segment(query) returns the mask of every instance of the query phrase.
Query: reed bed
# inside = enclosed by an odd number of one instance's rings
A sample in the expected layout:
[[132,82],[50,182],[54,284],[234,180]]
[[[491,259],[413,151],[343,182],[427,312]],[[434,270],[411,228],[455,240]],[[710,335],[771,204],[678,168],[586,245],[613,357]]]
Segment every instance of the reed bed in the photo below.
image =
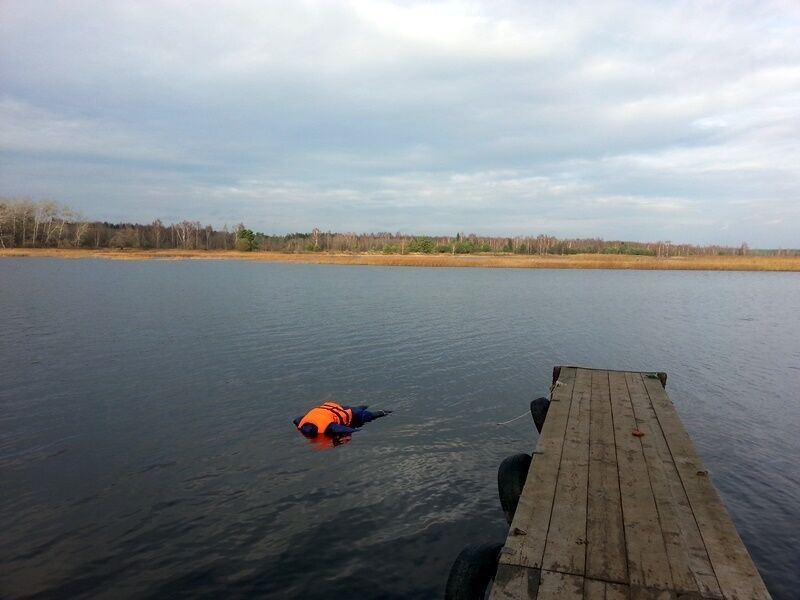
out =
[[800,257],[768,256],[710,256],[664,257],[588,254],[563,256],[555,255],[538,256],[481,254],[477,255],[423,254],[389,255],[362,253],[295,253],[182,250],[111,250],[14,248],[0,250],[0,257],[44,257],[70,259],[151,260],[240,260],[297,263],[418,267],[538,268],[561,269],[602,269],[745,271],[800,271]]

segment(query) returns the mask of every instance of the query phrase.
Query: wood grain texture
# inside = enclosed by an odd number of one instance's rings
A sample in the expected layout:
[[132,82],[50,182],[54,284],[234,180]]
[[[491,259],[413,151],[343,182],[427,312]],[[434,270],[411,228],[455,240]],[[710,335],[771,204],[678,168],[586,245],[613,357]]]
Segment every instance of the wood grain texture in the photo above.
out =
[[613,600],[767,599],[769,594],[696,453],[658,374],[561,367],[551,395],[551,404],[521,498],[503,550],[491,597],[496,599],[551,598]]
[[624,373],[612,372],[609,376],[611,403],[617,452],[618,466],[630,585],[650,588],[671,589],[673,584],[655,500],[650,484],[649,475],[640,438],[633,434],[639,429],[632,408]]
[[721,598],[721,592],[684,489],[648,395],[642,373],[626,373],[625,377],[638,426],[644,434],[641,441],[650,476],[650,480],[657,506],[675,590],[682,594],[693,594],[707,598]]
[[591,371],[591,394],[590,461],[587,506],[587,549],[586,576],[606,581],[628,583],[627,564],[614,432],[611,414],[608,372]]
[[504,549],[501,553],[501,562],[533,568],[541,568],[556,488],[566,427],[569,415],[576,372],[575,368],[563,368],[551,395],[551,400],[543,430],[535,450],[527,478],[524,492],[520,498]]
[[584,575],[586,560],[586,534],[587,490],[589,474],[589,427],[590,423],[591,371],[579,370],[576,374],[572,396],[572,400],[565,434],[556,490],[542,567],[547,570],[580,575]]
[[541,583],[538,592],[537,600],[582,600],[584,593],[584,578],[580,576],[549,571],[542,571],[541,576]]
[[682,482],[720,588],[724,598],[731,600],[761,600],[770,596],[749,554],[733,524],[705,469],[700,461],[672,403],[657,381],[645,379],[645,386]]

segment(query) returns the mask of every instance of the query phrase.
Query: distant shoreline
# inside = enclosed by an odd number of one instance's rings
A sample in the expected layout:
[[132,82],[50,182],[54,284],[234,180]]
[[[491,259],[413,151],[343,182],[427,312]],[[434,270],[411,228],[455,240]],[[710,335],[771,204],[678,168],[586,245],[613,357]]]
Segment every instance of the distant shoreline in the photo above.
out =
[[15,257],[29,257],[71,259],[148,260],[239,260],[273,262],[342,265],[402,266],[413,267],[467,267],[500,268],[671,270],[746,271],[800,271],[800,257],[742,256],[718,256],[660,257],[601,254],[561,255],[544,255],[475,254],[467,255],[435,254],[412,254],[326,253],[298,253],[185,250],[142,250],[13,248],[0,250],[0,258]]

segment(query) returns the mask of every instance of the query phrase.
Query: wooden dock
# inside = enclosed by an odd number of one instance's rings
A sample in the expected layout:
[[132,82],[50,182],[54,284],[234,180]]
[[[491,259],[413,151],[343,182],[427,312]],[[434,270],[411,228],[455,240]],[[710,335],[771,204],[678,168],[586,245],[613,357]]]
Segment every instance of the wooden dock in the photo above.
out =
[[684,599],[697,598],[758,599],[771,598],[664,389],[667,375],[560,367],[555,369],[550,405],[519,503],[501,554],[491,598],[499,599]]

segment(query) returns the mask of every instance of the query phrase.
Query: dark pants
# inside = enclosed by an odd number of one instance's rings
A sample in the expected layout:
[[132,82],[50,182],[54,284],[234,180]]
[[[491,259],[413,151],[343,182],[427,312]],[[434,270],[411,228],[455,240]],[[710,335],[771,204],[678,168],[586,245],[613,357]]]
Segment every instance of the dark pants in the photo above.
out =
[[350,426],[354,428],[360,428],[366,423],[378,418],[378,415],[367,410],[361,407],[353,407],[352,410],[353,415],[352,422]]

